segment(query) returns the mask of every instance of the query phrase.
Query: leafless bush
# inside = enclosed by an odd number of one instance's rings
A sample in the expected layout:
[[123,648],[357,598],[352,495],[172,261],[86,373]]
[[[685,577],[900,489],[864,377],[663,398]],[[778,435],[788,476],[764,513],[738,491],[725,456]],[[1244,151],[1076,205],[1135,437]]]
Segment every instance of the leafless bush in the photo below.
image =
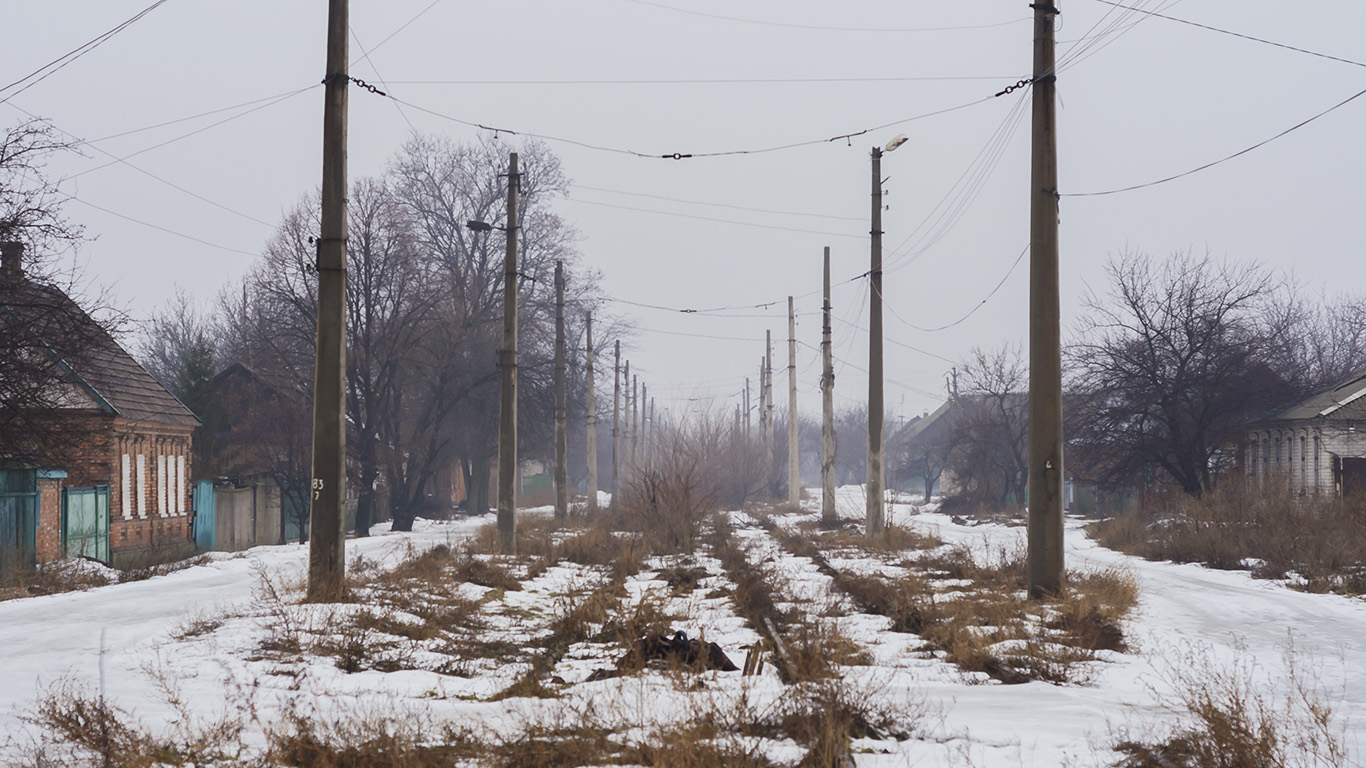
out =
[[1199,497],[1179,497],[1159,520],[1140,515],[1124,515],[1099,522],[1091,528],[1091,534],[1105,546],[1150,559],[1201,563],[1214,568],[1252,570],[1257,577],[1277,579],[1290,577],[1292,584],[1308,591],[1357,595],[1366,594],[1366,510],[1348,500],[1292,496],[1283,483],[1268,480],[1264,487],[1233,481]]
[[1148,728],[1146,735],[1135,735],[1131,728],[1120,729],[1111,747],[1125,756],[1115,764],[1116,768],[1333,768],[1350,764],[1345,727],[1338,722],[1333,697],[1291,645],[1286,651],[1287,672],[1277,680],[1248,657],[1228,664],[1215,659],[1208,647],[1190,646],[1170,655],[1167,671],[1152,690],[1179,719],[1175,725],[1162,729]]

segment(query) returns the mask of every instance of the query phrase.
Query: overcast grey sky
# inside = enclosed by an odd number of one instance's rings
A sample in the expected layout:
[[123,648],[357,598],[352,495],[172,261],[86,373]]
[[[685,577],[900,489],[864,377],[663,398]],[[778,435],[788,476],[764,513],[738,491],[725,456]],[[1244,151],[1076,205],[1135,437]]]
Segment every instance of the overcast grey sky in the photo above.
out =
[[[645,153],[708,152],[769,147],[848,133],[962,105],[970,106],[840,141],[758,154],[680,160],[646,159],[551,141],[577,187],[558,207],[581,230],[584,261],[603,271],[609,296],[639,303],[691,308],[775,304],[720,319],[615,305],[639,330],[630,357],[659,397],[730,401],[757,368],[765,328],[786,337],[786,295],[797,295],[801,405],[817,408],[820,258],[826,244],[834,258],[838,406],[862,401],[866,393],[866,281],[851,279],[868,270],[868,149],[904,132],[911,141],[885,158],[888,412],[916,413],[937,407],[949,365],[973,347],[1025,341],[1028,278],[1023,264],[1005,277],[1028,241],[1029,89],[988,99],[1030,70],[1032,30],[1025,0],[939,3],[722,0],[512,0],[478,3],[449,0],[354,1],[351,74],[385,87],[409,106],[351,89],[350,178],[377,173],[414,128],[472,140],[479,131],[432,114]],[[5,126],[32,113],[91,143],[85,154],[53,163],[73,201],[67,212],[99,238],[81,249],[91,272],[141,317],[183,288],[205,300],[243,273],[283,212],[319,184],[326,2],[169,0],[104,45],[3,104]],[[1180,173],[1260,142],[1366,89],[1366,68],[1115,9],[1097,0],[1062,0],[1059,32],[1060,182],[1063,194],[1125,187]],[[1160,254],[1187,247],[1293,271],[1317,288],[1358,291],[1362,280],[1366,97],[1260,149],[1186,179],[1114,196],[1062,199],[1063,322],[1071,324],[1086,284],[1102,287],[1105,256],[1130,248]],[[1366,61],[1366,5],[1357,0],[1130,0],[1147,9],[1355,61]],[[3,81],[7,84],[122,22],[152,0],[46,0],[7,7]],[[296,95],[113,139],[104,137],[301,89]],[[943,332],[918,331],[957,321],[1005,279],[1000,291],[969,319]],[[804,82],[627,83],[641,81],[799,80]],[[211,246],[142,226],[121,215],[209,242]],[[784,343],[775,345],[776,368],[785,367]]]

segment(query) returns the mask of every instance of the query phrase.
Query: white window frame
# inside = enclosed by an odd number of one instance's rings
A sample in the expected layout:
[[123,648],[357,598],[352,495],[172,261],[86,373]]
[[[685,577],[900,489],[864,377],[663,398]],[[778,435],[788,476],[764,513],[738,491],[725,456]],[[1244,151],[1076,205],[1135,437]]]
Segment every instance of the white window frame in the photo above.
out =
[[188,513],[186,502],[186,489],[187,485],[186,481],[187,457],[183,454],[176,456],[177,466],[177,481],[176,488],[177,514],[184,515]]
[[132,496],[132,455],[123,452],[121,463],[121,512],[124,519],[131,519],[133,515]]
[[138,453],[136,461],[136,503],[138,516],[144,519],[147,515],[147,455],[142,453]]
[[156,479],[157,501],[156,512],[163,517],[168,514],[168,493],[169,485],[167,481],[167,455],[158,453],[156,457]]

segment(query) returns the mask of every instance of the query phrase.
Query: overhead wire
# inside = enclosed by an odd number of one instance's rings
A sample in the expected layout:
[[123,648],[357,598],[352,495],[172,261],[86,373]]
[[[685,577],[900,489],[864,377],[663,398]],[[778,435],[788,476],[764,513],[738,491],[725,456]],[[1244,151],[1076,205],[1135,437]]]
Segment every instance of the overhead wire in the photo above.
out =
[[65,199],[88,207],[127,221],[184,239],[196,242],[209,247],[229,252],[250,256],[257,256],[257,253],[221,245],[207,240],[132,217],[95,204],[72,195],[66,195]]
[[986,29],[1002,27],[1028,21],[1027,17],[1007,21],[972,25],[902,28],[886,26],[866,27],[847,27],[824,25],[813,25],[729,16],[683,8],[647,0],[623,0],[634,4],[653,7],[682,14],[747,24],[808,30],[865,33],[891,33],[896,34],[937,32]]
[[759,78],[678,78],[634,79],[613,78],[603,79],[492,79],[466,80],[390,80],[393,85],[436,86],[506,86],[519,85],[542,86],[633,85],[758,85],[781,84],[848,84],[867,83],[876,84],[912,82],[1001,81],[1016,76],[1012,75],[972,75],[968,76],[897,76],[875,77],[781,77]]
[[889,128],[965,109],[994,99],[997,95],[990,95],[968,102],[896,120],[872,127],[824,138],[807,140],[743,149],[712,151],[649,153],[627,148],[616,147],[546,134],[515,130],[486,124],[449,115],[401,99],[389,93],[387,97],[426,114],[458,124],[498,134],[516,135],[575,146],[594,151],[632,156],[644,159],[661,159],[676,160],[710,158],[763,154],[847,140]]
[[[270,227],[276,226],[271,223],[224,205],[172,182],[118,157],[107,151],[91,144],[92,149],[111,158],[124,165],[163,184],[215,207],[245,219]],[[53,129],[71,138],[77,142],[81,142],[80,137],[49,122]],[[36,115],[11,102],[7,102],[9,106],[33,118],[38,119]]]
[[[1029,245],[1027,244],[1013,262],[1005,274],[985,297],[970,310],[958,319],[947,324],[935,327],[924,327],[908,321],[897,312],[894,305],[884,299],[884,306],[892,313],[895,318],[905,325],[919,331],[929,333],[938,332],[952,328],[963,323],[989,302],[1003,286],[1019,265],[1029,250]],[[880,289],[877,294],[882,297]]]
[[0,99],[0,103],[5,103],[46,79],[96,48],[164,4],[168,0],[157,0],[133,16],[98,36],[42,66],[25,76],[0,88],[0,94],[27,82],[22,88]]
[[864,235],[810,229],[729,219],[630,206],[582,199],[571,195],[563,198],[567,201],[586,205],[610,208],[668,216],[748,227],[808,234],[815,234],[833,237],[861,239]]
[[1366,67],[1366,63],[1359,61],[1323,53],[1309,49],[1290,45],[1255,36],[1168,15],[1162,13],[1124,5],[1110,0],[1094,0],[1099,3],[1120,8],[1127,8],[1139,13],[1242,39],[1272,46],[1329,60],[1361,67]]
[[[97,166],[64,176],[61,181],[74,179],[126,161],[132,158],[167,146],[237,119],[283,102],[293,97],[321,86],[316,84],[280,95],[264,103],[260,100],[250,103],[259,105],[253,108],[236,114],[210,124],[122,156]],[[139,131],[129,131],[115,136],[123,136]],[[166,125],[192,118],[183,119],[161,124]],[[82,144],[93,145],[93,141],[81,141]],[[212,114],[224,110],[215,110]]]
[[1088,197],[1112,195],[1152,187],[1186,177],[1214,167],[1249,153],[1302,128],[1366,95],[1366,90],[1362,90],[1330,107],[1268,138],[1222,158],[1199,166],[1183,172],[1152,181],[1109,190],[1074,193],[1060,193],[1060,197]]
[[604,193],[635,197],[639,197],[699,206],[717,207],[759,213],[839,220],[864,222],[866,217],[861,217],[759,208],[707,201],[692,200],[646,193],[612,189],[587,185],[579,183],[573,183],[574,188]]

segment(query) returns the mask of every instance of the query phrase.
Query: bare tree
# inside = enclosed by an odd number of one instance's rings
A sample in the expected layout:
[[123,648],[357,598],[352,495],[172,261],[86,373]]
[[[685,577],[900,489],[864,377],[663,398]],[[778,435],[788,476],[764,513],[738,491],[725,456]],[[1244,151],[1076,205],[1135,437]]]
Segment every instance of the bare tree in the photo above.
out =
[[951,431],[947,438],[948,464],[959,486],[959,496],[971,503],[995,510],[1024,503],[1027,479],[1028,439],[1028,370],[1022,348],[1017,344],[1008,344],[996,350],[973,349],[963,364],[961,378],[962,393],[954,397]]
[[1076,343],[1068,349],[1073,408],[1070,424],[1073,466],[1101,484],[1121,485],[1152,471],[1160,472],[1191,496],[1211,488],[1211,472],[1221,453],[1241,444],[1240,425],[1293,396],[1294,390],[1275,372],[1270,357],[1277,348],[1282,315],[1271,310],[1278,284],[1263,266],[1234,263],[1179,251],[1163,261],[1132,251],[1106,263],[1111,286],[1107,294],[1088,293]]
[[74,144],[57,138],[56,130],[43,119],[34,118],[8,129],[0,139],[0,242],[23,242],[27,248],[28,262],[25,266],[30,277],[53,278],[42,268],[48,257],[83,240],[84,228],[67,218],[62,205],[67,196],[60,192],[58,184],[47,176],[45,169],[49,159],[58,154],[77,151]]
[[85,397],[71,373],[82,369],[90,356],[108,351],[127,317],[111,308],[107,295],[83,293],[76,268],[58,268],[53,257],[59,250],[77,245],[83,238],[83,227],[68,220],[62,208],[63,196],[44,170],[48,159],[73,147],[55,138],[54,128],[36,118],[8,129],[0,138],[0,245],[5,255],[0,277],[0,460],[59,466],[71,455],[84,428],[80,420]]

